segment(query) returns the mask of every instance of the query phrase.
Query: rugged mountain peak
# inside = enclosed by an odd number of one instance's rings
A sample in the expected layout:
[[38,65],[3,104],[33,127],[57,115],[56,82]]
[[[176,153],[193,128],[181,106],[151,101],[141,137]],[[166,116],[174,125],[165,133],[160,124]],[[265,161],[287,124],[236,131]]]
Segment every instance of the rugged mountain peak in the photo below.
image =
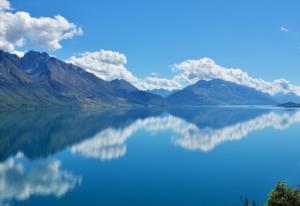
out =
[[0,59],[1,59],[5,58],[10,60],[12,62],[16,64],[18,64],[20,59],[16,54],[12,54],[4,51],[5,50],[0,50]]
[[[50,56],[46,53],[31,51],[27,52],[22,59],[14,55],[6,53],[2,51],[0,53],[0,106],[16,107],[25,106],[33,107],[64,106],[70,107],[83,106],[81,107],[107,106],[111,107],[113,105],[117,106],[144,105],[162,105],[164,101],[160,96],[154,95],[144,91],[140,91],[128,82],[124,80],[116,80],[111,82],[107,82],[97,77],[93,74],[88,72],[81,68]],[[10,59],[16,59],[16,63]]]
[[23,58],[30,58],[28,57],[35,58],[33,57],[37,58],[39,57],[42,58],[49,58],[49,54],[45,52],[40,52],[31,50],[26,53],[25,54]]
[[26,72],[31,73],[37,69],[40,65],[40,64],[49,60],[50,56],[46,52],[28,51],[21,59],[20,64],[21,66]]

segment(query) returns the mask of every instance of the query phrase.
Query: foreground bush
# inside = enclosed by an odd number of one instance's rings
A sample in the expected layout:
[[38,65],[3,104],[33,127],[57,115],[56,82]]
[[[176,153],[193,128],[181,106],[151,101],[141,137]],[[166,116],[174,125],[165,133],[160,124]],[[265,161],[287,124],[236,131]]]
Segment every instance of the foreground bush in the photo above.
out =
[[300,192],[299,188],[297,189],[292,189],[286,186],[285,182],[280,181],[275,188],[269,195],[267,202],[265,205],[266,206],[300,206]]
[[[269,195],[268,199],[265,205],[263,206],[300,206],[300,187],[296,188],[298,189],[293,189],[288,187],[285,182],[281,181],[279,181],[276,186],[273,190]],[[251,202],[249,201],[247,197],[243,198],[241,198],[242,204],[242,206],[258,206],[258,205],[255,201]]]

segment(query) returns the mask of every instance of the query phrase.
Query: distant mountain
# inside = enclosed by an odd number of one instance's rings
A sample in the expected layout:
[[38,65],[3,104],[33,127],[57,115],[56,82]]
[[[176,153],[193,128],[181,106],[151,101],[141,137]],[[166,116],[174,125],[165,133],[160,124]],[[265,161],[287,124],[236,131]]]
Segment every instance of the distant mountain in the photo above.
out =
[[300,104],[299,104],[292,102],[288,102],[286,103],[277,105],[280,107],[287,108],[300,108]]
[[175,90],[159,89],[151,89],[153,90],[149,90],[147,91],[153,94],[159,95],[165,98],[166,97],[167,97],[176,92],[180,90]]
[[101,106],[111,106],[154,105],[162,105],[164,101],[161,97],[149,93],[144,91],[139,91],[127,82],[123,81],[117,82],[108,82],[101,79],[79,67],[64,62],[56,58],[50,56],[46,53],[31,51],[25,54],[21,59],[15,55],[0,51],[0,106],[15,107],[37,107],[60,106],[72,107]]
[[249,87],[244,86],[230,82],[219,79],[215,79],[209,81],[201,80],[171,95],[167,98],[167,102],[172,105],[262,105],[275,104],[276,102],[271,96],[267,94],[254,89]]

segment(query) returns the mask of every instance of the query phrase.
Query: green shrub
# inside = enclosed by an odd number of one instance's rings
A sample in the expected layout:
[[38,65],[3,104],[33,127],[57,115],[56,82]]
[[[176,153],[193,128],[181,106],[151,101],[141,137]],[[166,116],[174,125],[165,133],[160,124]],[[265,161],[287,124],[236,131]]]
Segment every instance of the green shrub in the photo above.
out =
[[290,188],[286,186],[285,182],[282,181],[281,180],[269,195],[267,202],[265,205],[266,206],[300,206],[300,190],[299,188],[295,190]]

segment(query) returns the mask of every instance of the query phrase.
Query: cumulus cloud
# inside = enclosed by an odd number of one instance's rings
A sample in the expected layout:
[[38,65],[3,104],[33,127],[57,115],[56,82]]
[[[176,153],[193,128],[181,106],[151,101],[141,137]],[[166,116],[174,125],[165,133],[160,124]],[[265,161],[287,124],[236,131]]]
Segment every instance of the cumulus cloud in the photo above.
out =
[[10,10],[11,9],[10,4],[11,3],[7,0],[0,0],[0,10]]
[[60,161],[56,160],[31,161],[21,155],[17,155],[10,158],[4,162],[0,163],[0,205],[7,203],[13,200],[23,201],[34,195],[39,195],[44,196],[53,195],[56,197],[60,197],[72,189],[77,185],[81,183],[81,177],[77,177],[67,171],[62,170]]
[[61,41],[64,40],[70,39],[77,35],[82,35],[83,32],[81,28],[72,23],[71,23],[62,16],[58,15],[54,17],[32,17],[29,13],[22,11],[13,12],[10,10],[10,5],[8,1],[4,0],[0,0],[0,48],[10,52],[16,51],[18,48],[22,48],[24,46],[41,48],[52,51],[62,48]]
[[140,86],[138,87],[150,90],[155,89],[159,89],[164,88],[162,89],[172,90],[181,88],[182,86],[179,82],[173,79],[171,79],[149,76],[151,77],[147,77],[143,80],[139,82]]
[[143,79],[137,77],[130,72],[126,67],[127,59],[125,55],[118,52],[107,50],[99,50],[101,51],[89,52],[84,52],[77,55],[72,56],[65,61],[76,65],[104,80],[109,81],[116,79],[123,79],[131,83],[138,88],[144,90],[157,89],[162,88],[170,90],[177,89],[182,87],[180,83],[173,79],[169,79],[150,76]]
[[178,64],[174,65],[173,71],[179,72],[179,74],[174,78],[178,81],[185,81],[189,83],[194,83],[199,80],[221,79],[243,85],[274,95],[281,93],[286,94],[291,92],[300,95],[300,87],[296,86],[292,84],[288,81],[284,79],[274,80],[276,81],[270,82],[266,81],[262,79],[252,77],[246,72],[240,69],[230,68],[223,67],[215,63],[212,59],[208,58],[203,58],[196,60],[187,60]]
[[72,56],[68,59],[66,61],[70,63],[74,64],[83,68],[87,71],[94,74],[98,77],[104,80],[109,81],[116,79],[123,79],[133,83],[136,83],[138,80],[125,66],[127,59],[125,55],[118,52],[107,50],[99,50],[101,51],[89,52],[84,52],[76,56]]

